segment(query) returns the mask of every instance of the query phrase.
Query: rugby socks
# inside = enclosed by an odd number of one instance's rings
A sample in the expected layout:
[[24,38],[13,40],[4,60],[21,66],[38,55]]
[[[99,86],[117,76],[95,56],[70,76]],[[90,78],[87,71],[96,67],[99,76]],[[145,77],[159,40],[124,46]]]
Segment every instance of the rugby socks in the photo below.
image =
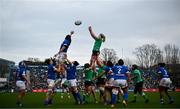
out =
[[137,94],[134,94],[134,102],[136,102]]
[[147,97],[143,91],[142,93],[142,97],[145,99],[147,99]]
[[161,105],[162,104],[164,104],[164,101],[162,97],[160,100]]
[[128,92],[124,92],[123,98],[126,102],[128,99]]
[[111,103],[114,104],[116,103],[116,98],[118,94],[118,90],[112,89],[112,96]]
[[72,92],[72,94],[76,102],[77,103],[78,103],[78,99],[76,93],[74,92]]
[[75,94],[78,100],[82,103],[82,99],[79,92],[75,93]]
[[116,94],[112,94],[112,96],[111,103],[114,104],[116,103],[116,97],[117,95]]

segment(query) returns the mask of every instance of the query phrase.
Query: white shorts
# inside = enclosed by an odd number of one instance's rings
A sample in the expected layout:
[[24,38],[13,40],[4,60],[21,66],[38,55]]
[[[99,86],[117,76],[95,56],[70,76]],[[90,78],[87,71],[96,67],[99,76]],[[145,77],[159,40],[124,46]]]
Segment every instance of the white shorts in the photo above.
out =
[[63,83],[68,79],[64,78],[60,78],[55,81],[55,85],[59,83],[61,84],[65,84]]
[[26,88],[25,81],[18,80],[17,82],[16,80],[16,86],[21,90],[25,90]]
[[162,78],[160,81],[159,86],[167,87],[170,88],[171,83],[172,85],[172,80],[171,82],[170,78]]
[[114,80],[113,85],[113,86],[117,87],[126,88],[128,85],[127,80],[121,79],[116,79],[118,80]]
[[106,80],[106,86],[113,86],[114,78],[110,78],[107,82]]
[[68,80],[68,81],[70,85],[70,87],[76,87],[77,86],[77,82],[76,84],[77,80],[75,79],[70,79],[72,80]]
[[58,64],[63,63],[65,60],[65,58],[67,54],[66,52],[62,52],[58,54],[55,58],[55,59],[57,63]]
[[48,87],[54,87],[55,83],[55,80],[51,79],[47,79]]

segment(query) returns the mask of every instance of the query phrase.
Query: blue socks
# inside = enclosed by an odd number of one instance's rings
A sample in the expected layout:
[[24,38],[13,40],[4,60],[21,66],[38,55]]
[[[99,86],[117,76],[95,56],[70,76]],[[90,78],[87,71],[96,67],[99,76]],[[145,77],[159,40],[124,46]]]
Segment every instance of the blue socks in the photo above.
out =
[[77,103],[78,103],[78,99],[76,93],[72,92],[74,93],[72,93],[74,98]]
[[112,94],[112,96],[111,103],[114,104],[116,103],[116,97],[117,95],[116,94]]
[[82,103],[82,99],[79,93],[80,92],[74,93],[75,92],[72,93],[74,98],[77,103],[78,103],[79,100],[81,104]]
[[128,99],[128,92],[125,92],[123,96],[123,99],[127,101]]
[[78,100],[82,103],[82,99],[78,91],[77,93],[75,93]]

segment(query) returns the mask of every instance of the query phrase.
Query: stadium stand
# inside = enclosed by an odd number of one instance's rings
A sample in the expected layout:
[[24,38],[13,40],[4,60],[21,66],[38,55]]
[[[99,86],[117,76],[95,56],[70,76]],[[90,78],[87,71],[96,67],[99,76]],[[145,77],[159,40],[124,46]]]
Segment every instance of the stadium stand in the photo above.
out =
[[[36,90],[42,89],[46,89],[47,87],[46,79],[47,73],[47,65],[43,62],[37,62],[25,61],[26,65],[27,65],[27,69],[30,81],[31,81],[31,89],[38,89]],[[156,68],[155,66],[150,69],[141,69],[142,73],[143,73],[144,83],[144,88],[147,89],[154,89],[158,88],[157,75]],[[3,88],[4,89],[11,91],[9,90],[15,89],[14,82],[15,84],[14,72],[16,71],[17,67],[14,62],[8,61],[9,62],[8,66],[9,65],[8,69],[5,74],[9,76],[7,80],[8,80],[8,85],[7,83],[6,88]],[[171,77],[173,82],[173,86],[177,87],[175,88],[180,88],[180,64],[175,64],[177,65],[167,65],[167,69],[171,72]],[[79,90],[83,90],[84,86],[83,87],[84,82],[82,70],[83,70],[83,66],[79,66],[77,69],[77,78],[79,86]],[[0,59],[0,67],[1,65],[0,73],[2,76],[2,69],[4,69],[4,67],[2,63],[4,63],[4,60]],[[131,85],[130,83],[129,90],[133,90],[134,87],[132,83]],[[2,90],[2,87],[1,89]]]

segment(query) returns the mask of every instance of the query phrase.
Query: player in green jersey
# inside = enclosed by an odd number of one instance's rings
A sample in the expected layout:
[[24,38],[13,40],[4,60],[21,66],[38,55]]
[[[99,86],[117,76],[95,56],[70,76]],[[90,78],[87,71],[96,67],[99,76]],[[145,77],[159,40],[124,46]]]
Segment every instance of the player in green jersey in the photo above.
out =
[[101,75],[100,77],[100,74],[104,71],[102,70],[106,67],[105,66],[103,62],[101,62],[98,67],[96,74],[96,75],[93,79],[93,81],[96,81],[97,88],[98,88],[100,92],[100,97],[99,95],[100,98],[100,102],[101,100],[104,104],[105,99],[104,94],[105,86],[106,74]]
[[85,83],[85,92],[83,96],[83,100],[86,104],[87,103],[87,99],[88,99],[90,94],[91,94],[92,92],[95,103],[97,103],[96,94],[95,93],[95,89],[93,81],[94,76],[95,78],[95,73],[92,69],[93,64],[91,67],[89,63],[86,63],[84,66],[85,81],[84,85]]
[[97,85],[100,91],[100,98],[105,105],[107,105],[109,103],[108,98],[108,94],[109,90],[107,90],[106,84],[107,80],[111,79],[109,78],[111,73],[112,73],[111,68],[113,65],[114,64],[110,61],[107,61],[107,63],[103,62],[99,68],[97,73],[98,73],[97,77],[96,77],[92,80],[96,80],[97,78]]
[[[88,27],[90,34],[95,41],[94,44],[92,52],[91,61],[90,59],[90,64],[91,66],[94,59],[95,61],[94,62],[98,64],[97,60],[98,61],[99,61],[98,57],[100,53],[100,48],[102,44],[102,42],[105,42],[105,35],[101,33],[97,36],[93,31],[91,26],[89,26],[89,29]],[[96,69],[95,65],[93,68],[94,72]]]
[[137,92],[144,98],[146,104],[147,102],[148,104],[148,100],[149,101],[147,97],[143,91],[142,88],[143,90],[143,82],[142,75],[139,69],[138,70],[138,66],[134,64],[133,66],[132,64],[132,73],[133,77],[131,78],[134,82],[135,86],[134,91],[134,100],[131,102],[136,102]]

